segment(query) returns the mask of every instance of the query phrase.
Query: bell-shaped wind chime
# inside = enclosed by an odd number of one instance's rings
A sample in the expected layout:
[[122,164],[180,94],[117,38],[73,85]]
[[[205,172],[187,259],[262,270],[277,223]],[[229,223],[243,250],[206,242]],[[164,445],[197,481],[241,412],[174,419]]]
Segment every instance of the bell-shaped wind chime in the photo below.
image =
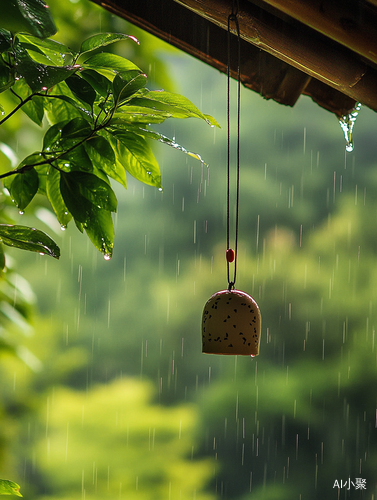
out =
[[[259,354],[259,348],[261,329],[261,317],[258,305],[254,299],[245,292],[235,289],[237,266],[238,240],[239,212],[240,158],[239,152],[240,148],[240,86],[241,82],[240,73],[240,33],[238,19],[238,0],[236,9],[234,0],[232,4],[232,12],[228,18],[228,53],[227,76],[228,81],[227,88],[227,129],[228,133],[227,152],[227,247],[226,254],[228,289],[220,291],[211,296],[204,307],[202,318],[202,352],[210,354],[239,355],[248,355],[255,356]],[[237,143],[236,176],[236,211],[235,234],[235,250],[230,248],[230,42],[231,22],[235,22],[238,42],[238,89],[237,112]],[[233,279],[230,278],[230,266],[233,262]]]

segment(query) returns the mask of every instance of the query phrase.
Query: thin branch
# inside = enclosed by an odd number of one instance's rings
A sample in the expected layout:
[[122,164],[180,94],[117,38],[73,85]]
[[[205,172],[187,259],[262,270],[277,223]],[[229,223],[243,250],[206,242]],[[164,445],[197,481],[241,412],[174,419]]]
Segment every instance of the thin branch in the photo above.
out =
[[7,120],[12,116],[26,103],[31,100],[34,96],[38,95],[42,95],[38,93],[33,93],[35,94],[30,94],[26,99],[22,100],[21,101],[8,115],[1,120],[0,121],[0,126]]

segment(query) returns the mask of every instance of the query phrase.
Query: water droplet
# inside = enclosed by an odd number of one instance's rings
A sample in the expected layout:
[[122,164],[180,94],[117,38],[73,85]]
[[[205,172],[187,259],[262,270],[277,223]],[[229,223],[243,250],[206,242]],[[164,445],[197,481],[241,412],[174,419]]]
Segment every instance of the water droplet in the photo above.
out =
[[111,259],[111,255],[109,254],[104,254],[104,259],[108,261]]
[[159,190],[158,191],[162,192],[163,190],[163,188],[161,187],[157,189]]
[[20,210],[19,211],[19,215],[23,215],[24,213],[24,211]]
[[346,142],[345,148],[347,152],[352,152],[354,148],[353,138],[352,134],[354,125],[356,121],[358,115],[361,108],[361,103],[356,103],[355,107],[348,115],[344,115],[339,119],[339,123],[343,131]]
[[67,226],[65,225],[61,225],[61,230],[64,231],[66,230]]

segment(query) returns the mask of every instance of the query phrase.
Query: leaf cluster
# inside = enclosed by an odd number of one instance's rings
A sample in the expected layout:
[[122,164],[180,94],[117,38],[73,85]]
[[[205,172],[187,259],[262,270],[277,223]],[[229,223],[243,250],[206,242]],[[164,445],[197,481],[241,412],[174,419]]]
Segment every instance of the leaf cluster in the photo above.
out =
[[[150,124],[159,124],[169,118],[200,118],[212,126],[219,126],[213,118],[204,114],[184,96],[164,91],[152,91],[147,88],[147,75],[132,62],[120,56],[104,51],[105,46],[124,40],[139,43],[134,37],[119,33],[104,33],[92,36],[83,42],[78,53],[53,39],[43,39],[28,33],[15,34],[5,29],[0,29],[0,93],[5,92],[11,95],[15,103],[14,109],[0,121],[0,126],[20,109],[34,122],[40,126],[48,122],[49,126],[44,136],[42,148],[27,157],[14,169],[1,175],[4,185],[20,212],[24,212],[37,193],[47,197],[63,230],[72,219],[81,233],[85,231],[95,246],[108,260],[112,256],[114,240],[112,214],[117,208],[117,199],[110,183],[111,178],[127,188],[126,171],[141,182],[162,190],[160,168],[147,140],[159,141],[184,152],[202,161],[199,155],[191,153],[171,139],[151,129]],[[59,249],[50,238],[31,228],[0,226],[0,238],[6,244],[59,257]],[[10,230],[13,237],[10,243]]]

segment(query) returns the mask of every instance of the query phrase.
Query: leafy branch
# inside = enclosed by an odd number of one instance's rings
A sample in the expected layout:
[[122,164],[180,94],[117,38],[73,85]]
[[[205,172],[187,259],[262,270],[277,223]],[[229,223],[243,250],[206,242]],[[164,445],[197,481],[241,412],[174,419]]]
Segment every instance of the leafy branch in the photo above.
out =
[[[20,212],[24,212],[37,193],[47,197],[63,229],[73,219],[78,229],[86,232],[93,243],[108,260],[113,255],[114,231],[111,214],[117,210],[117,200],[110,183],[110,178],[127,187],[126,172],[146,184],[162,189],[159,165],[147,140],[156,140],[203,161],[199,155],[188,151],[174,141],[150,128],[151,124],[159,124],[169,118],[198,118],[213,126],[219,126],[213,118],[204,114],[185,97],[164,91],[151,91],[146,87],[147,75],[131,61],[103,50],[107,45],[124,40],[139,43],[134,37],[119,33],[104,33],[92,36],[82,43],[79,52],[73,52],[66,46],[51,39],[42,39],[27,33],[15,35],[5,29],[0,29],[0,92],[7,92],[16,102],[14,107],[0,122],[1,126],[21,109],[32,121],[41,126],[47,121],[49,126],[44,136],[42,148],[24,159],[16,168],[0,175],[3,182]],[[31,242],[36,230],[17,225],[17,235],[25,234],[24,241],[20,241],[19,247],[36,251],[41,249]],[[48,253],[56,258],[59,254],[56,244],[51,241]],[[9,244],[5,230],[0,224],[0,237],[3,243]]]

